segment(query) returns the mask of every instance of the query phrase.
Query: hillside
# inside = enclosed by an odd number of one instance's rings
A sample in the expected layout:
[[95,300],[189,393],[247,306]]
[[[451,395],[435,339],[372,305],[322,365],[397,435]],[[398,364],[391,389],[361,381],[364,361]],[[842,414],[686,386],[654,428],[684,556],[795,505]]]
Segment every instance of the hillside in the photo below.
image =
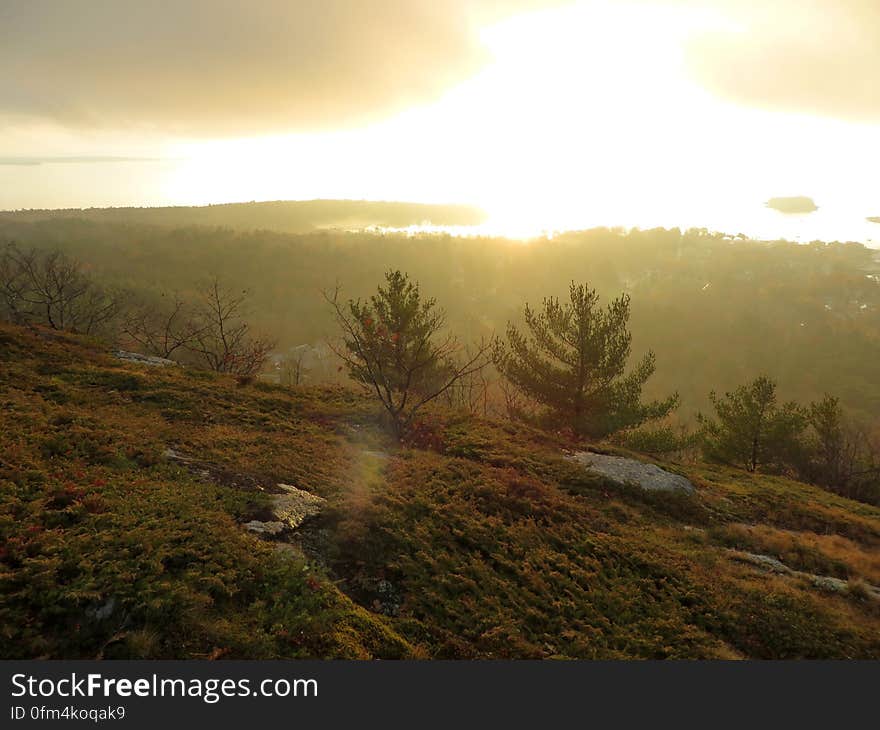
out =
[[[869,588],[880,584],[880,510],[795,482],[703,464],[667,465],[696,484],[696,497],[649,494],[612,485],[563,458],[572,444],[520,425],[437,411],[422,425],[416,444],[396,446],[384,435],[374,403],[344,388],[282,388],[173,367],[153,368],[116,359],[85,339],[0,324],[0,652],[5,657],[202,657],[833,658],[880,658],[880,605]],[[261,540],[242,526],[263,519],[280,482],[326,498],[322,511],[281,542]],[[849,581],[838,590],[806,573]],[[801,573],[777,571],[770,557]]]
[[75,219],[107,223],[147,224],[174,227],[200,225],[245,230],[268,229],[291,233],[302,233],[324,228],[404,227],[428,222],[437,225],[474,225],[483,221],[484,213],[471,206],[347,200],[311,200],[307,201],[275,201],[220,204],[200,206],[92,208],[78,209],[0,211],[0,220],[27,222],[50,219]]

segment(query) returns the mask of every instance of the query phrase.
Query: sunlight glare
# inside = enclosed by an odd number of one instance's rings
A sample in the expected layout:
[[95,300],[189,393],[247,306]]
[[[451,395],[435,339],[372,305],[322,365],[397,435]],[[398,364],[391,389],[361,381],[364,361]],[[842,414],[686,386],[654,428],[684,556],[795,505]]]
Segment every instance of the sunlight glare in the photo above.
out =
[[695,35],[720,29],[740,30],[731,19],[693,7],[590,1],[521,15],[484,29],[480,36],[493,58],[484,70],[437,101],[361,130],[186,143],[176,151],[187,160],[169,184],[168,198],[192,204],[240,200],[302,199],[314,197],[472,203],[485,209],[491,218],[484,230],[523,238],[551,230],[598,225],[642,226],[709,225],[727,220],[740,231],[769,220],[761,202],[777,194],[827,194],[839,200],[856,191],[869,189],[870,158],[880,163],[880,154],[870,143],[874,130],[854,124],[747,109],[714,98],[691,79],[685,61],[685,44]]

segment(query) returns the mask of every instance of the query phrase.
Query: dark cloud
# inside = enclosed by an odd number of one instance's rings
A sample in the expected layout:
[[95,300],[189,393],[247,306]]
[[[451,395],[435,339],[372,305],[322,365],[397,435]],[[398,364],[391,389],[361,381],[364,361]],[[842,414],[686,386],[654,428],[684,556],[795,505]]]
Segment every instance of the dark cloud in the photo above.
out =
[[428,100],[475,72],[486,59],[474,31],[476,22],[540,5],[540,0],[192,0],[3,0],[0,7],[3,41],[0,45],[0,113],[54,121],[70,127],[146,127],[193,134],[262,132],[346,127],[374,119],[410,104]]
[[741,31],[714,32],[695,39],[688,48],[688,64],[696,79],[710,91],[739,103],[763,108],[833,117],[862,122],[880,123],[880,0],[776,0],[752,3],[739,0],[717,0],[707,3],[694,0],[691,4],[714,6],[727,12],[743,26]]

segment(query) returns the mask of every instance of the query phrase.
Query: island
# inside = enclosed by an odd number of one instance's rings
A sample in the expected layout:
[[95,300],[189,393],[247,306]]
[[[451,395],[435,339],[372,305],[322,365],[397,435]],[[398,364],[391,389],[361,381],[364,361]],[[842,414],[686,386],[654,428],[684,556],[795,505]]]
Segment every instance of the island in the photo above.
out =
[[819,209],[811,197],[802,196],[794,196],[790,197],[775,197],[765,202],[765,206],[786,214],[794,214],[811,213]]

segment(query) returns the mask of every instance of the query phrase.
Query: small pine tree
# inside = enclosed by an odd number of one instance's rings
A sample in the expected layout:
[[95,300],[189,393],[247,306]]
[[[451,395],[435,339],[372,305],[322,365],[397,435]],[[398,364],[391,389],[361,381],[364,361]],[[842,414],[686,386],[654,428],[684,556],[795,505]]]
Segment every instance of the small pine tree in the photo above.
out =
[[390,416],[393,428],[398,436],[403,436],[419,409],[447,391],[463,378],[479,371],[488,364],[489,345],[484,343],[460,359],[461,348],[454,336],[440,334],[445,327],[445,314],[437,307],[435,299],[422,299],[418,283],[410,281],[407,275],[399,271],[388,271],[385,277],[386,281],[368,301],[350,300],[344,306],[338,299],[338,292],[326,297],[334,308],[337,320],[343,331],[343,347],[335,350],[347,366],[351,378],[374,392]]
[[715,392],[709,393],[715,412],[715,420],[700,413],[697,418],[701,425],[705,452],[710,458],[743,467],[752,472],[764,467],[778,472],[797,467],[803,463],[804,446],[802,436],[807,424],[807,417],[803,409],[794,402],[777,404],[776,383],[766,376],[760,376],[751,383],[739,387],[719,398]]
[[650,351],[631,373],[624,373],[631,350],[631,336],[627,329],[630,312],[630,299],[625,294],[612,301],[605,309],[600,308],[598,294],[588,286],[571,283],[568,303],[554,298],[544,298],[542,309],[536,312],[526,305],[524,315],[529,332],[525,334],[512,324],[508,325],[506,342],[498,341],[495,351],[495,366],[519,391],[548,409],[555,421],[567,425],[578,435],[601,437],[622,429],[636,426],[648,420],[668,415],[678,404],[677,394],[665,400],[645,404],[641,402],[642,387],[655,370],[655,355]]
[[822,400],[811,403],[808,409],[808,419],[814,435],[811,451],[813,457],[807,477],[827,487],[839,488],[844,480],[846,472],[850,471],[849,467],[854,458],[845,430],[843,413],[838,398],[826,394]]

